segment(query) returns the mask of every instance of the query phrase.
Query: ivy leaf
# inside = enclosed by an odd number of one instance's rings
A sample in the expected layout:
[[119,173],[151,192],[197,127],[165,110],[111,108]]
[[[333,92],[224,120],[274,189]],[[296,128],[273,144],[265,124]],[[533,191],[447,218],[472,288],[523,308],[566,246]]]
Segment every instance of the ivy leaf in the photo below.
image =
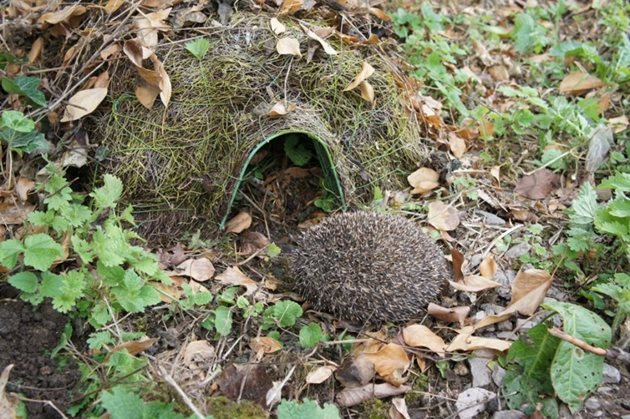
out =
[[278,407],[277,412],[278,419],[292,419],[296,418],[309,419],[337,419],[341,418],[338,408],[332,404],[325,404],[321,407],[314,401],[305,398],[301,403],[294,401],[282,400]]
[[324,334],[319,324],[312,322],[302,327],[299,333],[299,341],[301,345],[305,348],[310,349],[315,347],[319,342],[323,340]]
[[2,79],[2,87],[6,92],[26,97],[32,103],[41,107],[46,105],[46,100],[44,94],[39,89],[40,79],[36,77],[18,76],[13,79],[5,78]]
[[9,284],[23,292],[32,293],[36,292],[38,287],[38,278],[34,273],[30,272],[21,272],[11,276],[8,280]]
[[301,317],[303,313],[302,309],[299,304],[298,304],[293,301],[283,300],[278,302],[273,306],[272,311],[274,319],[275,319],[280,327],[289,327],[294,325],[299,317]]
[[226,306],[219,306],[215,311],[215,316],[214,325],[217,332],[222,336],[226,336],[230,334],[232,327],[232,314],[230,309]]
[[6,110],[8,111],[3,111],[1,121],[3,126],[10,129],[20,133],[29,133],[35,130],[35,122],[29,118],[26,117],[22,112],[10,110]]
[[49,269],[52,264],[58,259],[63,258],[63,250],[62,246],[55,242],[49,235],[40,233],[40,234],[29,235],[24,242],[24,263],[29,266],[41,271],[45,271]]
[[93,191],[90,195],[94,200],[95,206],[100,210],[108,208],[114,208],[121,196],[123,191],[123,185],[120,179],[107,173],[104,177],[104,185]]
[[8,269],[13,269],[17,263],[17,259],[20,253],[22,253],[25,249],[21,242],[14,239],[10,239],[0,243],[0,264]]
[[203,59],[207,53],[209,49],[210,45],[209,40],[205,38],[199,38],[185,44],[186,49],[194,56],[199,60]]

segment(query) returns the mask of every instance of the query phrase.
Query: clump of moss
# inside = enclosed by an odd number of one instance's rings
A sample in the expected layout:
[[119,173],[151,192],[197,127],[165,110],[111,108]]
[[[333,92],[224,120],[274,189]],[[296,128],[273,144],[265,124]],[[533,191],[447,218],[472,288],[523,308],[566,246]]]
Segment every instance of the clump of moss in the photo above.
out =
[[388,413],[389,407],[383,400],[379,399],[370,399],[362,404],[363,412],[362,417],[366,419],[386,419],[389,417]]
[[216,419],[265,419],[269,417],[267,413],[260,405],[248,400],[242,400],[238,403],[235,402],[223,396],[219,396],[215,397],[211,397],[207,399],[209,413]]
[[[341,43],[333,37],[329,39],[339,53],[333,56],[326,55],[320,48],[310,60],[278,54],[274,48],[278,38],[269,27],[270,16],[265,14],[235,13],[229,26],[208,30],[209,52],[203,60],[196,59],[186,50],[183,42],[165,43],[156,50],[173,85],[171,102],[166,110],[157,102],[151,110],[145,109],[133,95],[136,72],[131,66],[113,77],[110,90],[112,109],[94,122],[96,140],[110,151],[104,170],[113,171],[125,181],[127,200],[134,204],[142,232],[150,236],[157,235],[173,239],[184,230],[191,231],[207,222],[216,223],[224,214],[241,177],[241,169],[249,154],[264,140],[282,133],[293,132],[304,133],[324,144],[334,164],[327,168],[336,172],[347,201],[361,203],[372,191],[374,185],[387,186],[397,185],[408,171],[425,159],[426,150],[418,123],[411,118],[397,84],[400,80],[378,47],[355,48]],[[368,80],[374,89],[376,101],[373,105],[363,100],[358,91],[343,92],[345,88],[360,71],[365,60],[377,70]],[[298,39],[304,51],[311,41],[293,21],[286,19],[287,32],[282,35]],[[270,117],[266,113],[280,100],[296,104],[296,109],[284,116]]]

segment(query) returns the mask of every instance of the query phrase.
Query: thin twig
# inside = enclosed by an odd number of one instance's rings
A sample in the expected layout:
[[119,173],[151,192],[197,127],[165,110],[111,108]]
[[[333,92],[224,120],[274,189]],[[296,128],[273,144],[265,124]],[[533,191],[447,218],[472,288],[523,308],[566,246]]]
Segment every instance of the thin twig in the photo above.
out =
[[188,396],[172,377],[162,366],[158,364],[157,368],[159,372],[162,377],[169,385],[175,389],[189,409],[200,419],[205,419],[206,416],[202,414],[200,410],[194,405],[192,401]]

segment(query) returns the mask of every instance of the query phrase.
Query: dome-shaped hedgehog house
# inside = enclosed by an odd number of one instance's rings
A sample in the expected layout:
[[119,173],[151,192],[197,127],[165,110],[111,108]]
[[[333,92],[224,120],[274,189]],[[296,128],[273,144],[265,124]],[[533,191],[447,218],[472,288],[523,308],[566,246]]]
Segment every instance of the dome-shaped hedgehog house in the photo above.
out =
[[[206,30],[205,38],[211,43],[207,55],[201,61],[185,50],[185,42],[172,42],[159,46],[156,52],[171,80],[173,96],[167,109],[157,104],[150,110],[143,107],[133,93],[138,75],[133,68],[118,68],[110,86],[111,110],[95,119],[94,129],[108,157],[102,169],[114,173],[123,179],[126,189],[126,200],[134,205],[142,232],[153,239],[175,240],[182,232],[205,227],[222,225],[228,217],[251,159],[264,145],[287,134],[300,134],[311,143],[324,175],[325,187],[334,197],[339,208],[358,203],[370,198],[375,186],[388,187],[399,186],[403,176],[425,160],[426,150],[418,123],[408,110],[398,86],[400,81],[389,60],[377,46],[347,46],[334,36],[327,39],[338,53],[330,56],[320,47],[311,55],[306,52],[319,44],[306,35],[294,19],[281,19],[288,29],[281,35],[275,35],[269,24],[271,16],[266,14],[236,13],[228,26]],[[368,102],[361,97],[360,89],[343,91],[360,72],[364,63],[369,63],[375,70],[368,80],[374,91],[374,103]],[[294,37],[301,45],[302,56],[279,55],[275,47],[280,37]],[[276,116],[269,111],[279,102],[285,103],[291,112]]]

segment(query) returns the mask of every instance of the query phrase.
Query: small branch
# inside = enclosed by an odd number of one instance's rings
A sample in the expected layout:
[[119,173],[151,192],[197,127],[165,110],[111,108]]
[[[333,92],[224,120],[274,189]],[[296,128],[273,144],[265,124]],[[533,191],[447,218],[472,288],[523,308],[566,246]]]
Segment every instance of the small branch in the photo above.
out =
[[554,336],[572,344],[588,352],[601,356],[608,356],[608,351],[602,348],[596,347],[589,344],[580,339],[570,335],[557,328],[553,327],[553,328],[548,329],[549,333]]
[[170,374],[168,374],[164,368],[160,364],[156,364],[158,370],[163,379],[172,387],[173,387],[180,396],[183,401],[192,412],[200,419],[205,419],[206,416],[201,413],[198,408],[194,405],[192,401],[179,385],[177,383]]

